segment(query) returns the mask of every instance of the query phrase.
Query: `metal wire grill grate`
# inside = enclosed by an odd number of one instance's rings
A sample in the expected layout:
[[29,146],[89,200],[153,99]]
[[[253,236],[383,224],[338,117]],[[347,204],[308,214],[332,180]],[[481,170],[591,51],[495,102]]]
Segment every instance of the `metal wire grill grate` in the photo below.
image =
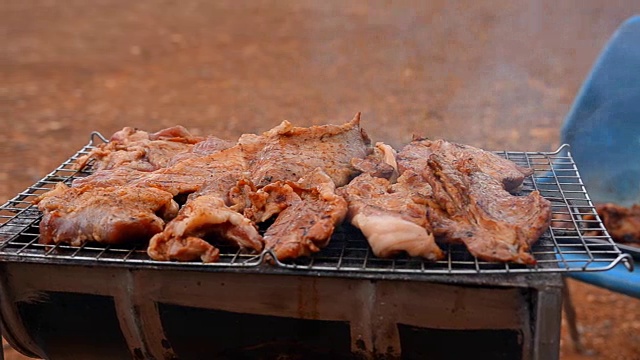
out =
[[[59,181],[70,185],[74,179],[86,176],[91,173],[90,168],[79,171],[73,168],[75,161],[92,150],[97,142],[104,142],[108,141],[100,134],[93,132],[90,142],[73,156],[48,175],[0,207],[0,258],[17,258],[24,261],[29,259],[46,261],[50,259],[60,260],[140,264],[156,263],[148,258],[145,244],[122,245],[118,246],[93,243],[86,243],[81,246],[73,246],[64,244],[46,245],[38,243],[39,235],[39,222],[43,214],[31,203],[36,197],[52,189]],[[219,247],[221,251],[220,258],[217,263],[205,264],[192,262],[188,263],[156,262],[165,266],[171,266],[248,267],[260,265],[262,261],[262,254],[247,254],[230,247]]]
[[[565,146],[554,153],[529,152],[498,152],[497,154],[507,158],[522,166],[535,169],[534,176],[526,179],[521,193],[525,195],[537,189],[552,203],[554,220],[550,228],[532,248],[532,252],[538,263],[532,266],[487,262],[481,261],[471,255],[463,246],[449,245],[444,248],[447,253],[446,260],[434,262],[400,256],[393,259],[383,259],[375,257],[360,231],[348,225],[344,225],[337,229],[328,247],[313,256],[284,262],[275,260],[265,271],[274,266],[287,269],[353,273],[444,274],[562,272],[575,271],[597,271],[609,269],[622,261],[630,270],[633,266],[629,255],[621,252],[605,230],[583,186],[576,167]],[[98,141],[107,141],[98,133],[92,133],[91,140],[86,146],[48,175],[0,207],[0,260],[12,261],[57,262],[90,264],[101,263],[139,265],[159,267],[174,266],[196,268],[224,268],[255,267],[263,264],[268,251],[261,254],[246,254],[232,248],[221,248],[220,262],[204,264],[197,262],[158,262],[148,258],[144,244],[137,244],[116,246],[88,243],[81,246],[39,244],[39,222],[42,215],[31,203],[38,196],[50,190],[59,182],[71,183],[75,179],[90,174],[90,170],[77,171],[73,166],[77,158],[88,153]]]

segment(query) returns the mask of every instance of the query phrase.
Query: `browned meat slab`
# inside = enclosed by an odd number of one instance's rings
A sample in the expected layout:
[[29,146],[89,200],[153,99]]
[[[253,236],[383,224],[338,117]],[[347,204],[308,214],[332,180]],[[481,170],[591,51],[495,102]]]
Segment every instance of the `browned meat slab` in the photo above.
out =
[[203,157],[187,159],[178,163],[171,167],[160,169],[130,183],[137,186],[156,187],[168,191],[175,195],[192,193],[198,191],[207,184],[210,193],[214,192],[219,196],[225,197],[230,188],[240,179],[247,176],[249,170],[248,165],[247,155],[240,146],[235,146]]
[[74,181],[74,186],[92,183],[96,186],[121,186],[127,184],[145,187],[149,186],[159,188],[177,195],[197,192],[206,182],[210,186],[220,179],[221,175],[233,175],[236,179],[231,183],[227,182],[221,186],[233,186],[237,180],[246,176],[251,172],[250,165],[256,157],[259,150],[263,148],[267,139],[263,136],[247,134],[240,137],[239,141],[231,147],[227,141],[212,137],[196,144],[187,151],[176,155],[172,158],[170,166],[161,168],[148,172],[126,166],[121,163],[117,168],[99,170],[89,176]]
[[430,195],[431,190],[422,177],[409,170],[404,172],[396,184],[391,185],[388,179],[376,178],[366,173],[359,176],[338,191],[348,202],[348,218],[352,224],[360,229],[367,239],[375,255],[381,257],[390,257],[402,252],[432,260],[437,260],[443,258],[444,254],[435,242],[431,226],[427,218],[427,212],[426,201],[419,201]]
[[[248,169],[247,157],[255,154],[248,154],[238,145],[227,149],[228,144],[209,138],[209,144],[202,144],[199,153],[208,155],[197,157],[188,157],[172,166],[149,172],[133,168],[121,162],[116,168],[100,170],[86,178],[77,180],[72,188],[62,187],[57,190],[55,199],[63,198],[73,209],[73,215],[64,214],[64,221],[58,219],[59,211],[50,205],[51,201],[41,203],[40,207],[48,222],[42,230],[42,236],[45,240],[53,236],[60,241],[69,242],[78,245],[88,240],[104,241],[100,239],[124,239],[119,230],[124,229],[130,233],[125,239],[145,241],[159,233],[150,252],[154,258],[184,260],[189,259],[189,252],[193,253],[196,242],[202,249],[200,255],[191,255],[210,261],[215,259],[213,247],[204,240],[196,241],[198,237],[210,239],[213,233],[230,241],[237,241],[239,245],[257,249],[262,249],[261,238],[253,226],[243,227],[250,222],[237,212],[226,207],[229,189],[236,185],[238,179],[243,177]],[[175,206],[172,219],[178,211],[177,204],[171,199],[177,195],[196,193],[180,211],[178,218],[165,229],[165,222],[141,212],[140,207],[147,206],[149,198],[142,198],[139,205],[135,194],[160,193]],[[86,223],[95,216],[99,204],[100,218],[116,220],[116,226],[99,220],[92,224]],[[117,222],[120,217],[134,212],[125,226]],[[252,243],[243,243],[242,231]],[[70,233],[67,229],[72,229],[75,233]],[[63,235],[55,235],[55,230]],[[46,197],[54,195],[49,192]],[[48,235],[47,230],[54,235]],[[139,229],[135,228],[137,222]]]
[[98,146],[88,154],[78,159],[76,166],[83,168],[89,161],[94,160],[93,166],[95,170],[111,169],[124,166],[133,169],[143,171],[152,171],[167,166],[176,154],[189,151],[194,144],[205,139],[191,135],[183,126],[177,126],[150,133],[130,127],[126,127],[112,135],[108,143]]
[[[246,207],[254,205],[248,195],[254,196],[260,187],[275,183],[294,188],[298,200],[287,203],[272,226],[266,234],[272,239],[288,226],[299,226],[286,240],[277,239],[278,252],[292,257],[315,251],[329,240],[335,226],[342,220],[346,206],[344,200],[333,193],[334,183],[345,185],[358,171],[349,164],[353,158],[363,158],[371,152],[370,142],[364,131],[359,127],[359,114],[352,121],[342,125],[329,125],[298,128],[286,122],[260,135],[245,134],[234,144],[212,137],[205,140],[193,137],[180,126],[152,134],[126,127],[112,136],[111,141],[93,152],[84,161],[95,158],[97,171],[91,176],[76,181],[73,188],[61,189],[59,195],[74,203],[76,216],[67,218],[67,227],[72,227],[81,232],[91,230],[85,226],[82,219],[93,214],[92,206],[83,207],[82,199],[92,196],[101,198],[103,217],[110,218],[123,207],[135,208],[116,198],[107,196],[105,192],[115,189],[128,194],[145,189],[161,192],[170,197],[189,197],[175,219],[164,228],[164,222],[155,222],[153,228],[141,223],[141,227],[151,229],[142,238],[157,234],[151,241],[148,253],[152,258],[162,260],[191,260],[216,261],[217,250],[210,242],[228,242],[257,251],[262,250],[262,238],[257,231],[255,224],[243,216]],[[297,181],[306,177],[318,179],[317,171],[325,175],[320,182],[312,185]],[[63,239],[80,244],[85,240],[95,238],[94,234],[78,234],[76,239]],[[102,237],[115,230],[111,227],[104,227]],[[304,211],[308,219],[293,216]],[[270,201],[266,209],[278,204]],[[50,208],[42,207],[46,214]],[[131,217],[133,222],[141,217]]]
[[86,185],[90,185],[93,187],[114,187],[123,186],[134,182],[146,177],[150,174],[148,171],[144,171],[133,169],[126,167],[117,167],[112,169],[98,170],[88,176],[75,179],[72,183],[72,187],[81,187]]
[[[621,243],[626,243],[632,245],[640,246],[640,204],[635,204],[630,207],[626,207],[611,203],[596,204],[596,210],[603,223],[605,228],[614,241]],[[585,215],[584,220],[595,220],[594,215]],[[590,234],[597,235],[601,235],[601,231],[590,231]]]
[[70,188],[59,182],[54,190],[42,195],[36,200],[39,208],[44,214],[40,226],[40,242],[47,244],[59,243],[63,242],[78,246],[87,241],[92,241],[111,244],[135,241],[146,241],[153,235],[162,231],[166,221],[176,216],[178,205],[173,201],[170,193],[153,188],[119,187],[92,188],[90,185],[78,188]]
[[369,174],[373,176],[388,179],[392,182],[395,182],[398,176],[398,167],[396,159],[397,153],[391,146],[378,142],[373,149],[373,151],[365,159],[357,158],[353,158],[351,161],[352,166],[360,172]]
[[422,175],[432,188],[432,195],[428,202],[428,217],[436,237],[442,241],[464,243],[472,254],[482,260],[532,264],[536,261],[528,251],[532,243],[536,241],[549,226],[551,219],[551,204],[536,191],[526,196],[513,196],[504,189],[504,182],[497,180],[494,174],[483,173],[473,157],[452,162],[444,156],[435,153],[430,155]]
[[220,242],[229,242],[244,248],[258,252],[262,250],[263,246],[262,238],[254,224],[241,214],[229,208],[220,197],[213,195],[203,195],[192,198],[182,207],[178,216],[167,225],[163,232],[159,233],[152,238],[147,251],[150,257],[155,260],[166,260],[189,261],[200,259],[204,262],[213,262],[218,260],[219,250],[211,243]]
[[360,114],[357,114],[352,121],[342,125],[330,125],[314,126],[307,128],[295,127],[287,121],[263,134],[266,139],[264,147],[258,152],[256,159],[252,166],[252,172],[251,179],[259,188],[277,181],[296,181],[315,169],[320,167],[339,187],[346,184],[358,173],[350,164],[353,158],[364,158],[370,151],[370,140],[360,125]]
[[525,177],[529,176],[533,174],[533,169],[523,168],[511,161],[484,150],[467,145],[453,143],[442,140],[432,140],[417,138],[409,144],[404,147],[398,154],[398,164],[401,174],[404,170],[410,169],[419,174],[425,168],[430,155],[436,153],[447,162],[454,162],[466,159],[473,159],[473,163],[478,167],[481,172],[485,173],[502,182],[505,190],[512,193],[518,191]]
[[183,160],[203,157],[232,147],[236,144],[234,142],[218,138],[214,136],[208,136],[205,140],[196,143],[188,150],[184,152],[180,152],[173,156],[168,163],[167,167],[172,166]]
[[[230,142],[213,137],[209,137],[204,141],[198,142],[187,150],[178,153],[167,159],[166,167],[161,167],[151,172],[127,165],[127,163],[112,164],[107,168],[98,170],[86,177],[77,179],[73,182],[73,186],[80,186],[86,184],[103,187],[108,186],[122,186],[126,184],[134,184],[140,186],[152,186],[164,189],[175,194],[188,193],[196,191],[207,181],[215,177],[218,172],[224,172],[238,174],[248,168],[248,158],[255,154],[246,154],[239,145],[234,147]],[[217,154],[223,151],[223,154]]]
[[[273,215],[280,213],[272,226],[265,232],[265,242],[275,250],[279,257],[296,257],[316,251],[328,241],[336,224],[344,217],[340,215],[340,198],[332,198],[333,181],[346,182],[357,172],[349,164],[352,158],[365,156],[369,150],[368,138],[359,127],[359,118],[355,118],[352,122],[339,126],[330,125],[307,128],[294,128],[287,122],[259,136],[244,135],[234,147],[216,152],[208,156],[183,160],[171,167],[159,170],[133,184],[157,187],[176,194],[193,192],[176,219],[167,225],[164,231],[150,240],[149,255],[156,260],[192,260],[200,258],[204,261],[215,261],[215,248],[208,243],[218,238],[237,244],[241,247],[260,251],[262,247],[262,239],[252,222],[238,213],[260,197],[256,191],[252,181],[244,178],[258,179],[267,186],[259,194],[289,192],[295,195],[296,201],[279,202],[268,196],[261,205],[269,214],[267,218],[253,220],[264,221]],[[293,182],[302,176],[322,180],[306,189]],[[331,173],[333,177],[316,175],[318,171]],[[319,188],[326,189],[321,192],[323,199],[316,199]],[[244,191],[238,186],[245,183],[250,191]],[[287,239],[282,239],[283,231],[287,231]],[[251,200],[243,199],[246,194]],[[300,216],[301,211],[305,213],[305,217]],[[317,171],[311,166],[319,166]],[[325,184],[328,179],[331,186]],[[292,226],[298,230],[291,231]],[[290,214],[296,215],[294,220]]]
[[441,259],[443,254],[436,241],[456,243],[464,243],[471,253],[482,260],[525,263],[530,264],[535,261],[528,251],[531,243],[535,242],[548,227],[551,216],[551,204],[536,191],[528,196],[513,196],[507,190],[516,191],[521,185],[525,177],[533,172],[529,169],[523,169],[512,162],[480,149],[439,140],[415,139],[398,153],[396,158],[399,177],[395,184],[388,169],[393,168],[392,157],[383,155],[390,152],[378,147],[365,160],[354,160],[354,166],[365,172],[339,191],[348,201],[350,222],[363,232],[376,256],[385,257],[392,256],[400,252],[433,260]]
[[176,195],[198,191],[206,182],[216,178],[223,173],[230,173],[240,177],[243,171],[247,170],[248,164],[245,155],[239,147],[234,147],[200,157],[188,157],[170,167],[158,169],[150,172],[134,169],[124,166],[111,169],[99,170],[86,177],[77,179],[72,183],[74,187],[90,184],[97,187],[114,187],[128,185],[144,187],[154,187],[162,189]]
[[229,207],[236,204],[230,195],[233,188],[237,187],[238,181],[248,174],[248,166],[247,155],[239,145],[232,147],[204,157],[184,160],[170,168],[162,169],[134,183],[139,186],[151,186],[164,189],[176,195],[187,193],[191,193],[175,219],[168,224],[163,231],[152,238],[148,248],[148,253],[151,258],[157,260],[166,260],[189,261],[199,259],[205,262],[217,261],[219,250],[211,243],[231,243],[243,248],[259,251],[263,248],[262,236],[258,232],[255,224],[241,214],[243,206]]
[[[360,124],[358,113],[351,121],[342,125],[327,125],[299,128],[286,121],[261,135],[245,134],[234,144],[214,137],[194,138],[180,126],[151,134],[130,128],[115,133],[110,143],[89,155],[97,161],[98,170],[91,176],[76,181],[72,188],[62,186],[43,196],[39,205],[45,214],[43,240],[79,243],[86,241],[125,241],[120,228],[128,229],[130,238],[151,239],[147,254],[155,260],[216,261],[219,255],[218,244],[231,244],[250,251],[259,251],[266,246],[280,260],[310,255],[327,245],[335,229],[346,217],[364,233],[377,257],[389,257],[401,252],[435,261],[445,256],[435,241],[464,243],[479,259],[533,263],[527,249],[549,225],[550,205],[536,192],[526,197],[511,196],[532,172],[484,150],[439,140],[415,139],[398,153],[388,145],[377,143],[373,146]],[[99,204],[101,213],[96,225],[87,225],[85,221],[94,217]],[[271,222],[262,238],[255,224]],[[142,198],[141,205],[130,205],[136,195]],[[123,214],[134,214],[126,220],[120,219]],[[181,151],[167,144],[181,144]],[[176,200],[184,205],[178,211]],[[99,232],[91,226],[102,226]]]
[[336,227],[343,221],[347,211],[347,203],[342,197],[335,194],[335,184],[330,177],[318,168],[297,182],[281,181],[267,185],[256,194],[255,199],[260,199],[264,201],[256,201],[256,206],[249,212],[260,220],[265,220],[269,217],[277,215],[275,221],[266,231],[264,237],[267,249],[271,249],[279,260],[307,256],[318,251],[327,245]]

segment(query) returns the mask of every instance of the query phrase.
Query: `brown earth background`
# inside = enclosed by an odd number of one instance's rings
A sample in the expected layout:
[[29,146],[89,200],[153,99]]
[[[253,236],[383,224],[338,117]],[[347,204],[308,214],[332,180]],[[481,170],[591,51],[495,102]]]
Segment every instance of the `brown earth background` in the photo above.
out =
[[[234,138],[245,132],[262,132],[287,119],[300,126],[348,121],[359,110],[363,115],[363,125],[373,139],[398,146],[410,140],[413,134],[444,138],[493,150],[548,151],[557,148],[559,129],[577,91],[602,47],[622,21],[640,11],[638,1],[349,1],[232,1],[2,0],[0,8],[0,204],[49,172],[86,143],[92,130],[108,135],[125,126],[154,130],[180,123],[195,133]],[[640,359],[640,301],[571,280],[569,287],[578,311],[578,324],[588,352],[582,355],[574,353],[563,324],[562,359]],[[5,344],[6,359],[22,359]]]

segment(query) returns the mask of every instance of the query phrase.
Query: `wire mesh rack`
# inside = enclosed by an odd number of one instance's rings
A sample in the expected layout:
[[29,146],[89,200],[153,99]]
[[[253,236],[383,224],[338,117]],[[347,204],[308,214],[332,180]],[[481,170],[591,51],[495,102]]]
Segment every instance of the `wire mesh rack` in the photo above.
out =
[[155,262],[148,257],[145,244],[137,243],[122,245],[108,245],[96,243],[85,243],[80,246],[61,244],[52,245],[39,243],[39,223],[43,215],[32,203],[36,197],[54,188],[57,183],[62,182],[69,185],[76,179],[84,177],[92,173],[90,166],[80,170],[76,168],[75,164],[78,158],[89,153],[99,143],[108,142],[100,133],[94,132],[90,138],[90,142],[69,159],[62,163],[59,167],[0,207],[0,258],[24,261],[50,261],[61,260],[65,262],[100,263],[124,263],[134,265],[142,265],[159,264],[163,266],[200,267],[253,267],[262,264],[263,254],[249,254],[229,246],[220,246],[220,257],[218,262],[204,264],[196,262]]
[[471,255],[463,245],[444,244],[444,249],[447,255],[445,259],[433,262],[420,259],[401,256],[389,259],[382,259],[374,256],[363,235],[355,229],[344,226],[334,234],[331,243],[319,253],[309,258],[302,258],[285,262],[276,261],[279,265],[287,268],[353,272],[388,272],[418,274],[462,274],[602,271],[610,269],[622,262],[629,271],[633,270],[633,262],[629,254],[622,253],[607,232],[593,205],[583,184],[575,163],[570,154],[568,145],[564,145],[554,152],[517,152],[503,151],[495,153],[514,162],[518,165],[535,170],[533,176],[526,178],[519,195],[526,195],[537,189],[552,205],[553,220],[550,227],[532,247],[531,252],[537,262],[535,265],[524,265],[483,261]]
[[520,165],[534,170],[534,175],[526,178],[519,196],[537,190],[552,203],[553,221],[550,227],[532,247],[531,252],[538,262],[534,265],[523,265],[482,261],[474,257],[461,245],[445,245],[446,259],[435,262],[404,256],[387,259],[375,257],[362,233],[349,225],[341,225],[335,232],[328,246],[312,256],[288,261],[265,261],[267,257],[275,259],[269,250],[259,254],[251,254],[229,247],[220,247],[220,260],[214,263],[188,262],[164,262],[151,260],[146,253],[146,246],[142,243],[113,246],[95,243],[85,243],[81,247],[63,244],[47,245],[39,243],[39,224],[42,214],[32,203],[36,197],[50,190],[60,181],[70,185],[73,180],[91,174],[90,166],[78,171],[74,166],[76,160],[91,151],[98,143],[108,141],[100,134],[94,131],[88,144],[53,171],[0,207],[0,261],[57,262],[80,264],[108,263],[135,266],[174,267],[206,269],[222,268],[233,269],[264,266],[266,271],[277,268],[303,271],[357,273],[435,274],[529,273],[544,272],[602,271],[622,263],[631,271],[633,267],[631,256],[621,252],[606,231],[583,185],[575,164],[565,145],[555,152],[514,152],[504,151],[495,153]]

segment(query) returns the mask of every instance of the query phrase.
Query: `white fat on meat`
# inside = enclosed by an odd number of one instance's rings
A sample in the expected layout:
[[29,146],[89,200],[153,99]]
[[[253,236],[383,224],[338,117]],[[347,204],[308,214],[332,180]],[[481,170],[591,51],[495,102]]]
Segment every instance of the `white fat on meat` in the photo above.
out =
[[362,231],[369,243],[374,254],[379,257],[391,257],[401,252],[406,252],[409,256],[422,257],[431,260],[438,260],[441,256],[442,252],[435,243],[433,234],[428,232],[425,228],[414,223],[392,215],[367,215],[360,213],[351,218],[351,223]]
[[373,176],[367,173],[361,174],[345,187],[338,189],[338,193],[348,201],[348,213],[347,217],[353,225],[360,229],[367,239],[375,255],[379,257],[390,257],[404,251],[411,256],[417,256],[432,260],[439,260],[445,256],[436,243],[427,218],[427,208],[425,202],[421,201],[431,190],[428,184],[423,181],[420,176],[411,171],[406,171],[395,184],[391,184],[387,179]]

